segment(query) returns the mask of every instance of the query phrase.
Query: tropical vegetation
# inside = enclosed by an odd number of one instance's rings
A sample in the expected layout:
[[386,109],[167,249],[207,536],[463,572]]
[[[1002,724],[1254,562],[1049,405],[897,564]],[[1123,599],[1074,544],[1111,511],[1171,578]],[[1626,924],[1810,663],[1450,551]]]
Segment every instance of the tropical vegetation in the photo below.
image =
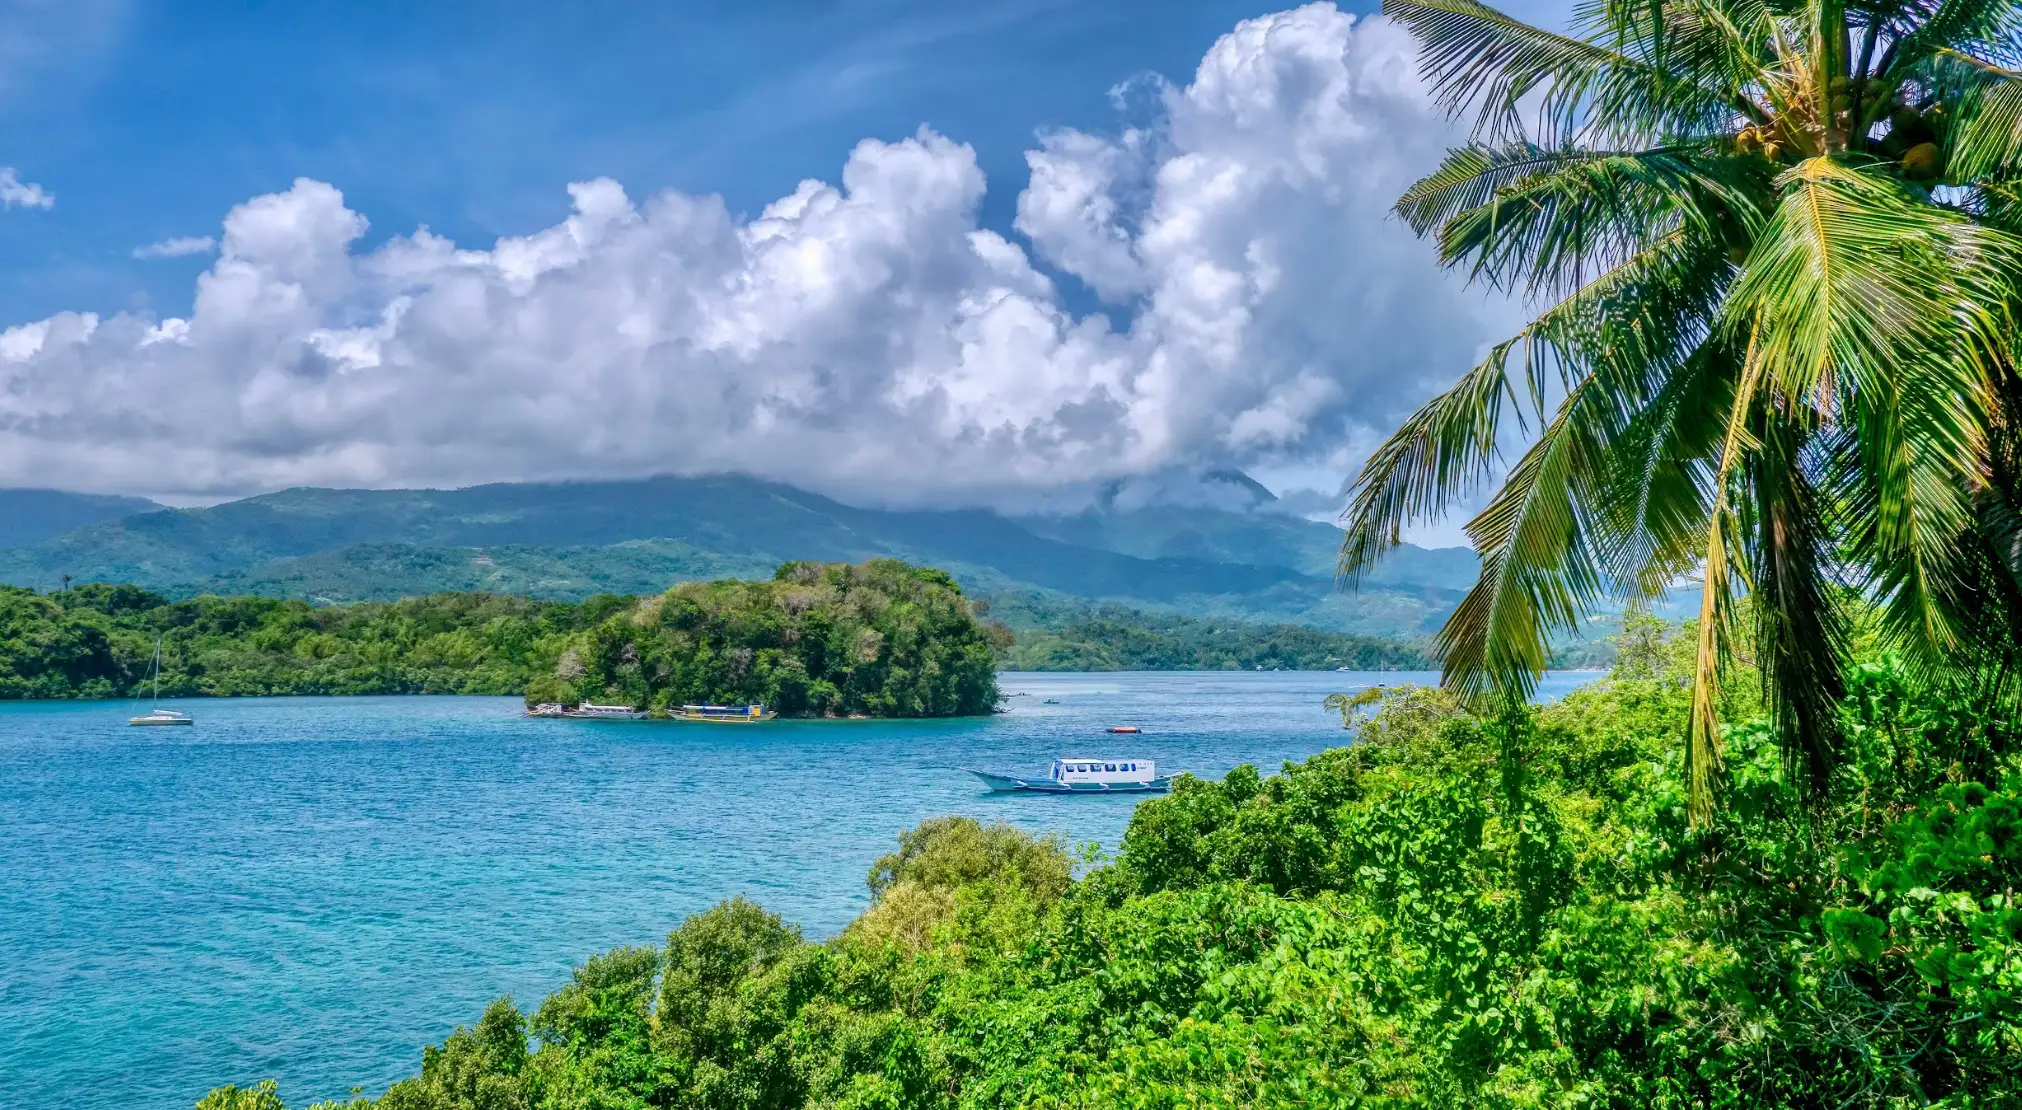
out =
[[764,704],[786,715],[925,717],[988,713],[996,704],[995,651],[1010,644],[1008,630],[987,628],[947,573],[883,558],[859,564],[788,562],[768,581],[725,580],[683,584],[627,607],[567,640],[552,668],[526,686],[527,703],[614,702],[657,710],[686,703]]
[[1778,748],[1814,791],[1826,792],[1851,740],[1842,727],[1854,598],[1879,614],[1871,631],[1923,678],[1989,683],[2012,710],[2022,650],[2022,416],[2015,316],[2022,282],[2022,6],[2004,0],[1596,0],[1580,5],[1572,35],[1537,29],[1473,0],[1387,0],[1383,9],[1421,39],[1423,71],[1440,104],[1473,124],[1474,137],[1399,200],[1397,214],[1470,277],[1548,306],[1404,424],[1367,464],[1355,487],[1341,569],[1364,576],[1406,525],[1436,514],[1493,476],[1502,446],[1531,439],[1468,529],[1482,558],[1481,577],[1437,637],[1448,685],[1469,695],[1521,696],[1547,661],[1550,641],[1606,597],[1647,598],[1694,571],[1703,577],[1688,763],[1695,821],[1709,821],[1722,762],[1722,673],[1740,653],[1759,664]]
[[[422,1055],[419,1071],[372,1098],[325,1104],[326,1110],[893,1107],[2000,1107],[2022,1104],[2022,945],[2022,787],[2015,727],[1916,681],[1901,657],[1883,652],[1848,668],[1840,724],[1849,746],[1815,806],[1795,805],[1805,769],[1785,767],[1765,708],[1735,683],[1723,692],[1732,774],[1725,804],[1706,828],[1691,825],[1682,735],[1690,718],[1697,632],[1642,621],[1630,630],[1615,673],[1551,706],[1480,715],[1451,690],[1395,687],[1364,705],[1358,740],[1267,776],[1242,766],[1218,782],[1182,778],[1171,796],[1141,804],[1113,858],[1077,860],[1058,843],[958,817],[926,822],[869,870],[870,908],[837,936],[816,942],[757,906],[733,899],[688,920],[660,944],[616,949],[586,961],[554,995],[526,1010],[503,998]],[[203,1110],[278,1110],[278,1092],[254,1085],[214,1091]]]
[[1420,648],[1390,640],[1322,630],[1294,624],[1256,624],[1224,619],[1216,620],[1102,604],[1082,610],[1057,627],[1021,630],[1002,659],[1005,669],[1023,671],[1218,670],[1415,670],[1428,666]]
[[482,594],[446,594],[397,602],[325,607],[259,597],[203,597],[177,602],[131,585],[88,584],[48,594],[0,586],[0,699],[137,696],[152,689],[150,674],[157,642],[163,650],[159,690],[164,697],[311,694],[518,694],[534,676],[551,667],[568,637],[631,603],[629,599],[604,596],[575,605]]

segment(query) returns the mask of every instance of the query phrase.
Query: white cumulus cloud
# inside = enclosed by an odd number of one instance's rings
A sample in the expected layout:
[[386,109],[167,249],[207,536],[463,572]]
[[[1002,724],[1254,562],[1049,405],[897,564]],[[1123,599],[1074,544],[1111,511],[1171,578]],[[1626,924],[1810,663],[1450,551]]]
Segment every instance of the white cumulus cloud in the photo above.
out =
[[13,167],[0,167],[0,207],[8,208],[21,207],[47,209],[53,208],[56,198],[39,184],[22,182],[18,176],[18,171]]
[[213,236],[185,236],[170,238],[135,248],[132,252],[133,258],[145,260],[180,257],[210,253],[216,249],[217,241]]
[[[899,141],[860,142],[833,183],[810,180],[746,219],[715,198],[667,191],[637,198],[608,178],[570,185],[571,215],[548,229],[474,250],[422,229],[361,250],[367,222],[333,185],[306,179],[233,209],[186,318],[67,313],[0,332],[0,477],[170,495],[238,492],[300,483],[390,485],[737,470],[846,495],[902,501],[985,502],[1186,466],[1315,463],[1367,442],[1472,360],[1508,312],[1465,289],[1387,211],[1452,137],[1417,81],[1414,44],[1399,28],[1319,4],[1246,21],[1214,44],[1190,82],[1165,88],[1157,125],[1112,135],[1052,130],[1031,154],[1013,241],[977,222],[986,183],[971,148],[929,130]],[[1063,280],[1094,290],[1104,309],[1078,313]]]

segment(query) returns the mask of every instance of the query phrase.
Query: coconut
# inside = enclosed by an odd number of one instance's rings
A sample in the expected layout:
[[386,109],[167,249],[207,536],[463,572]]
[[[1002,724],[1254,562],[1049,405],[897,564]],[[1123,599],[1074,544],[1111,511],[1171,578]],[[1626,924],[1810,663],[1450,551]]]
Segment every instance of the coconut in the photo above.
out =
[[1901,165],[1905,176],[1914,180],[1925,181],[1932,180],[1940,176],[1942,169],[1940,152],[1935,143],[1923,142],[1912,147],[1904,154]]

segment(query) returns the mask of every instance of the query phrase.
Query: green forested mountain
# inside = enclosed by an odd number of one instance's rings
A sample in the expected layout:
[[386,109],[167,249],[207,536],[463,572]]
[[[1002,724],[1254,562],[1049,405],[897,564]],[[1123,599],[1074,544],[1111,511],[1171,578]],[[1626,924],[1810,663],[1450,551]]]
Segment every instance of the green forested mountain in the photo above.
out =
[[47,489],[0,488],[0,548],[20,547],[38,543],[74,529],[135,514],[161,510],[163,506],[144,498],[111,495],[85,494]]
[[460,490],[290,490],[206,508],[155,512],[96,523],[24,546],[0,549],[0,581],[50,590],[62,580],[126,582],[175,596],[248,593],[326,602],[386,601],[438,592],[478,590],[574,601],[601,593],[657,593],[675,581],[764,574],[788,559],[849,562],[887,556],[944,567],[974,596],[1014,594],[1116,602],[1225,620],[1288,622],[1369,635],[1416,639],[1452,609],[1473,575],[1472,553],[1404,548],[1360,594],[1341,594],[1332,581],[1338,529],[1270,509],[1159,505],[1130,509],[1106,506],[1071,515],[1008,516],[981,510],[862,509],[782,485],[734,476],[603,482],[492,485]]
[[246,570],[168,589],[180,595],[196,589],[224,595],[245,594],[302,599],[321,604],[393,600],[436,593],[474,591],[576,601],[600,594],[652,594],[680,581],[769,577],[780,561],[761,556],[716,554],[677,540],[634,540],[606,546],[574,547],[507,546],[467,548],[422,547],[410,544],[361,544],[266,562]]

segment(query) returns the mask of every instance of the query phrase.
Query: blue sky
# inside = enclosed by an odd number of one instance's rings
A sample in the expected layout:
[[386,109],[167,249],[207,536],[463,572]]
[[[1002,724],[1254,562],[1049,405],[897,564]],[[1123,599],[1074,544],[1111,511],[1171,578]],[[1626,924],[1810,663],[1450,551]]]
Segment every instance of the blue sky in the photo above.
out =
[[[0,302],[10,323],[65,309],[189,311],[193,277],[210,258],[132,259],[134,247],[175,237],[212,235],[231,206],[305,176],[333,183],[372,224],[367,244],[424,225],[470,246],[547,226],[566,213],[564,183],[610,175],[638,196],[662,187],[724,195],[734,211],[753,211],[807,177],[830,177],[860,138],[903,139],[923,123],[974,147],[991,182],[1017,183],[1036,127],[1116,125],[1110,89],[1145,72],[1185,78],[1219,34],[1270,6],[1205,0],[1188,3],[956,2],[484,3],[194,3],[74,1],[6,4],[0,59],[16,63],[0,94],[0,162],[57,196],[55,207],[0,219]],[[1016,192],[1008,186],[986,196],[983,223],[1007,228]]]

